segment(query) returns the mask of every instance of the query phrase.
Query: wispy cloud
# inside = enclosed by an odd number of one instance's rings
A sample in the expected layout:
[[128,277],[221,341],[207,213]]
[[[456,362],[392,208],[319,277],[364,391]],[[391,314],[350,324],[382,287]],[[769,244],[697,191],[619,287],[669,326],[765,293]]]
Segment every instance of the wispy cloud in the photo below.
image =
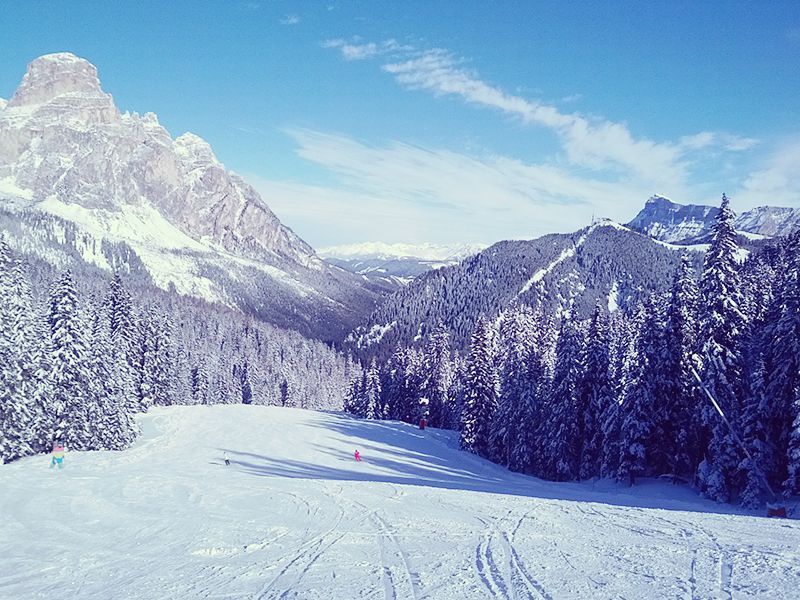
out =
[[[530,238],[551,232],[575,230],[595,215],[626,222],[636,214],[646,197],[658,189],[683,202],[711,202],[722,191],[709,173],[725,171],[739,211],[757,203],[800,203],[800,141],[785,144],[748,175],[746,163],[752,160],[754,148],[766,153],[763,141],[723,131],[703,131],[671,140],[656,140],[634,134],[627,124],[590,116],[506,90],[483,79],[465,60],[444,49],[422,49],[390,39],[378,43],[355,38],[325,40],[321,46],[336,50],[346,61],[373,60],[403,88],[456,99],[467,105],[488,109],[527,125],[551,131],[560,146],[556,154],[529,161],[488,153],[465,153],[395,141],[372,145],[345,135],[297,128],[286,131],[297,144],[297,155],[334,175],[335,183],[330,187],[255,179],[259,188],[281,217],[285,215],[314,244],[332,244],[363,239],[365,226],[375,230],[388,242],[406,240],[451,242]],[[560,100],[561,105],[584,98],[578,94]]]
[[337,39],[329,39],[322,42],[322,47],[327,48],[338,49],[344,59],[349,61],[358,60],[364,60],[378,56],[401,52],[409,52],[413,50],[412,46],[401,44],[394,39],[385,40],[379,43],[373,42],[362,43],[358,37],[351,40]]
[[426,90],[440,96],[455,96],[470,104],[491,108],[521,119],[524,123],[542,126],[552,130],[559,136],[568,160],[574,164],[595,169],[622,169],[653,180],[656,184],[661,181],[684,182],[688,172],[679,147],[669,143],[660,143],[644,138],[636,139],[625,125],[605,120],[591,120],[577,113],[563,113],[556,107],[508,93],[484,81],[463,66],[464,61],[441,49],[423,51],[421,56],[382,65],[383,70],[393,75],[398,82],[408,88]]
[[287,26],[291,26],[299,24],[302,20],[300,16],[292,14],[293,15],[287,15],[280,19],[280,24]]
[[749,207],[768,204],[775,206],[798,206],[800,202],[800,142],[800,135],[785,142],[771,152],[755,170],[746,177],[739,192],[735,194],[734,198],[739,205]]
[[332,244],[362,239],[365,227],[373,228],[387,241],[413,240],[450,242],[495,240],[511,238],[529,239],[549,232],[570,231],[589,222],[593,214],[626,220],[634,214],[643,200],[642,191],[637,185],[576,176],[554,165],[530,164],[504,156],[475,157],[447,150],[425,148],[398,142],[375,146],[342,135],[295,128],[287,133],[295,140],[299,156],[322,167],[337,177],[336,185],[326,187],[253,178],[255,184],[279,216],[286,219],[314,244]]
[[346,60],[388,57],[381,67],[383,71],[392,75],[399,84],[407,89],[427,91],[436,96],[455,97],[470,105],[489,108],[518,119],[525,124],[543,127],[552,131],[560,141],[563,154],[567,161],[576,167],[605,172],[623,178],[636,178],[649,181],[655,188],[682,187],[688,183],[692,166],[692,154],[714,143],[717,151],[743,151],[755,145],[756,140],[715,132],[704,132],[675,141],[658,141],[635,135],[626,124],[600,118],[589,117],[576,112],[565,112],[553,105],[510,93],[486,81],[467,66],[467,61],[444,49],[422,49],[400,44],[394,39],[379,43],[356,40],[349,42],[342,40],[329,40],[324,47],[337,48]]

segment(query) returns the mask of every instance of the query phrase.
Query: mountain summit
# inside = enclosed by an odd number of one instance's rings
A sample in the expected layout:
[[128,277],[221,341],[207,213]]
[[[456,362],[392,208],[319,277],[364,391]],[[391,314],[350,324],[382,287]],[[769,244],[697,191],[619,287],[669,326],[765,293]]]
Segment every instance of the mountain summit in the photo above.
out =
[[[280,221],[252,186],[224,167],[205,140],[189,132],[174,139],[153,114],[119,112],[110,94],[103,92],[95,66],[69,52],[46,55],[32,61],[7,106],[0,105],[0,207],[51,214],[74,223],[97,240],[124,241],[136,251],[157,285],[234,306],[250,305],[258,307],[259,315],[280,325],[295,325],[294,321],[302,318],[304,332],[314,328],[311,317],[319,306],[329,325],[356,317],[365,303],[370,306],[375,299],[360,278],[324,263],[311,247]],[[95,254],[89,259],[108,269],[102,257]]]
[[43,56],[31,62],[21,83],[8,105],[0,114],[0,178],[10,179],[17,187],[31,192],[32,199],[88,208],[123,209],[131,207],[151,206],[192,238],[208,240],[237,255],[256,260],[270,259],[276,255],[295,261],[307,267],[320,268],[320,262],[312,248],[281,223],[253,188],[223,167],[206,141],[193,134],[185,134],[173,140],[154,114],[119,113],[110,94],[103,93],[94,65],[68,52]]
[[31,62],[20,85],[9,103],[9,107],[16,107],[43,103],[65,94],[73,94],[105,96],[102,91],[96,68],[91,63],[78,57],[71,53],[55,53],[40,57]]
[[[678,204],[663,196],[655,195],[647,200],[644,207],[627,226],[634,230],[664,242],[680,244],[704,243],[710,239],[713,224],[719,210],[716,206]],[[776,237],[790,234],[800,226],[800,209],[764,206],[752,209],[743,213],[736,218],[734,226],[740,233],[766,237]]]

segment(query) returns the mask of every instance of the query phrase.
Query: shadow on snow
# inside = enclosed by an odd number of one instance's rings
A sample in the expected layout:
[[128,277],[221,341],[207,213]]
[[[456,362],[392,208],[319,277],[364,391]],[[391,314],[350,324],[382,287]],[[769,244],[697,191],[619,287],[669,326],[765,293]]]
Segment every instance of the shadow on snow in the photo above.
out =
[[[319,453],[333,458],[337,466],[276,458],[229,448],[218,448],[229,453],[233,467],[242,472],[256,476],[335,481],[364,481],[499,494],[554,500],[592,502],[616,506],[753,516],[761,515],[730,505],[717,503],[701,498],[691,487],[647,479],[632,487],[623,486],[607,479],[583,482],[552,482],[513,472],[475,455],[459,450],[454,433],[433,429],[422,431],[409,424],[392,421],[359,420],[340,413],[327,413],[327,419],[312,420],[309,424],[339,433],[336,447],[310,444]],[[352,454],[356,448],[361,452],[362,462],[356,463]]]

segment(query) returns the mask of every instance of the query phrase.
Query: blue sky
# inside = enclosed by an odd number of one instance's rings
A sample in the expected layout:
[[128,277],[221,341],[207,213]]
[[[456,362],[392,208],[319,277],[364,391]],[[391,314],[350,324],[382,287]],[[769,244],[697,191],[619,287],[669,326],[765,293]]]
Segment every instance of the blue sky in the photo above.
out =
[[103,86],[123,111],[155,112],[174,137],[189,130],[209,140],[222,163],[250,179],[282,220],[315,246],[374,240],[390,242],[487,242],[578,229],[596,215],[627,222],[652,193],[662,193],[677,201],[711,203],[727,191],[738,211],[761,204],[800,205],[800,2],[373,2],[282,2],[262,0],[218,2],[57,2],[4,0],[0,7],[0,97],[11,97],[30,59],[49,52],[72,51],[97,65]]

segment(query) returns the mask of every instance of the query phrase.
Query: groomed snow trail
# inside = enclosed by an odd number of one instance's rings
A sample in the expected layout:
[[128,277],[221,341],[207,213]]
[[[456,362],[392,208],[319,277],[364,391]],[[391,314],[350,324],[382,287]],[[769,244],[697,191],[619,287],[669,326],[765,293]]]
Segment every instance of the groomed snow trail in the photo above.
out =
[[[625,598],[796,598],[800,583],[800,522],[713,511],[734,510],[701,501],[689,490],[651,481],[627,490],[609,483],[555,484],[521,476],[457,450],[454,434],[391,422],[361,422],[342,415],[258,406],[200,406],[160,408],[140,417],[144,434],[134,447],[124,452],[68,453],[63,471],[50,471],[47,456],[31,457],[0,468],[0,598],[5,599],[274,599],[411,600]],[[357,464],[351,455],[357,447],[365,460]],[[227,452],[233,465],[224,467],[222,453]]]

